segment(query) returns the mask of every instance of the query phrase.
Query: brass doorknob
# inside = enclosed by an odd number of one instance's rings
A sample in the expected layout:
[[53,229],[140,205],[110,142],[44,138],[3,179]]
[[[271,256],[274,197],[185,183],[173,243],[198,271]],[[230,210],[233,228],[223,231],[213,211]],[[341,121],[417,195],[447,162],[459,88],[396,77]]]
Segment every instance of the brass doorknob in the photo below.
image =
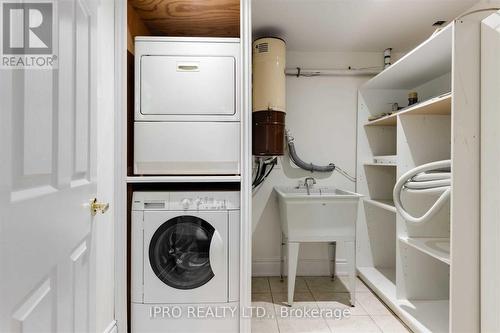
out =
[[91,200],[90,205],[91,215],[94,216],[99,212],[99,213],[104,214],[109,208],[109,203],[102,203],[97,201],[97,198],[95,198]]

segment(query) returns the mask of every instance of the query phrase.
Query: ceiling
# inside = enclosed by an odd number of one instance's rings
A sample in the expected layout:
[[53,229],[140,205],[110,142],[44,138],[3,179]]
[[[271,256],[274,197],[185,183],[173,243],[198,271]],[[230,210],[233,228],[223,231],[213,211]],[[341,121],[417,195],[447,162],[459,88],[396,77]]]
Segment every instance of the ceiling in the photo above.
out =
[[269,36],[276,36],[286,39],[288,50],[301,51],[337,51],[344,52],[381,51],[391,46],[395,52],[403,52],[408,51],[427,38],[436,28],[431,25],[438,20],[444,20],[448,22],[474,5],[477,1],[471,0],[314,0],[253,0],[252,14],[254,37]]
[[199,36],[222,37],[238,37],[240,30],[239,23],[240,13],[239,8],[240,0],[127,0],[152,35],[181,36]]

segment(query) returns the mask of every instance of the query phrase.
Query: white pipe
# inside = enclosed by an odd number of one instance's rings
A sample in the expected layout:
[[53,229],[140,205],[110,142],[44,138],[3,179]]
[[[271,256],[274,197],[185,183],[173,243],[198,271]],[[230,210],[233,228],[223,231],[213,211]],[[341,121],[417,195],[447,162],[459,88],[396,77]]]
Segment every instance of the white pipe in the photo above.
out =
[[406,194],[407,193],[415,193],[438,194],[442,194],[445,190],[451,188],[448,186],[444,186],[442,187],[437,187],[422,189],[414,189],[404,188]]
[[315,69],[289,68],[284,71],[287,76],[305,76],[309,77],[316,76],[352,76],[375,75],[381,72],[382,69],[339,69]]
[[[451,167],[451,160],[443,160],[422,165],[411,170],[402,175],[397,182],[394,188],[393,195],[394,203],[396,209],[405,220],[411,223],[418,224],[424,223],[430,220],[441,208],[449,197],[451,192],[451,185],[449,175],[443,175],[443,179],[437,179],[429,181],[414,181],[417,174],[421,180],[427,178],[422,173],[433,170]],[[420,217],[415,217],[409,214],[404,208],[401,201],[401,193],[403,189],[413,192],[426,192],[438,190],[445,190],[438,199],[426,213]],[[418,186],[418,182],[425,186]]]
[[449,172],[433,172],[431,173],[424,173],[418,174],[412,178],[412,181],[417,182],[429,181],[436,180],[451,179],[451,173]]
[[404,187],[408,189],[427,189],[431,188],[442,187],[451,186],[451,179],[447,178],[449,179],[444,179],[429,181],[409,181],[404,184]]

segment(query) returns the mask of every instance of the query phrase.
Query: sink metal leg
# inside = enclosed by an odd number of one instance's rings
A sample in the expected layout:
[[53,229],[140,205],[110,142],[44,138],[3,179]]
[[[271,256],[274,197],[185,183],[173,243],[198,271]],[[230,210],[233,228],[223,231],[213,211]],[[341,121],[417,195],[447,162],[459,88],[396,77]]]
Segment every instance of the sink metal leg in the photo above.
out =
[[349,268],[350,268],[350,294],[351,306],[354,307],[356,302],[356,298],[355,300],[356,294],[356,244],[355,240],[347,242],[346,243],[347,247],[350,254],[351,264]]
[[293,305],[294,290],[296,277],[297,267],[299,248],[300,243],[294,243],[287,242],[288,248],[288,277],[287,275],[288,287],[287,291],[288,293],[288,305],[291,306]]
[[285,237],[283,233],[281,235],[280,255],[280,281],[283,282],[284,280],[284,261],[285,263],[284,254],[284,246],[286,245],[285,241]]
[[332,282],[334,279],[335,281],[336,273],[336,245],[337,243],[335,241],[330,243],[332,250],[331,249],[332,253],[330,260],[330,272]]

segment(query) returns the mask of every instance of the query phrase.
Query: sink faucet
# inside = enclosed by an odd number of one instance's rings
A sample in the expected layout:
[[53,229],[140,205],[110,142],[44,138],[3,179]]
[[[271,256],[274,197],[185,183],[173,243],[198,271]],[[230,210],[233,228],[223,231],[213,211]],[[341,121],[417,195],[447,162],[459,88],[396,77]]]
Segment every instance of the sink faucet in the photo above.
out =
[[308,196],[309,194],[310,196],[310,187],[312,187],[312,185],[316,184],[316,180],[312,177],[306,177],[304,181],[304,185],[306,188]]

